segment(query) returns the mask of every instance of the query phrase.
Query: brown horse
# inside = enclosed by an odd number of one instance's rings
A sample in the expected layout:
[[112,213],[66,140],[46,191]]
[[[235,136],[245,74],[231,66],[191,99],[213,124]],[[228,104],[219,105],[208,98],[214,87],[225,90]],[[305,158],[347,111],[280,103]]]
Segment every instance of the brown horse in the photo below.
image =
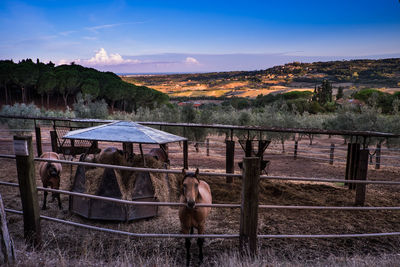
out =
[[[117,165],[124,166],[132,166],[132,155],[129,155],[123,151],[118,149],[114,147],[107,147],[99,154],[94,157],[93,162],[97,162],[103,164]],[[129,193],[129,189],[130,185],[134,185],[135,183],[134,179],[133,172],[128,170],[115,169],[116,179],[120,189],[122,195],[122,199],[127,200],[131,200],[131,197]]]
[[164,163],[170,164],[170,160],[168,159],[168,155],[165,150],[164,150],[161,148],[154,148],[150,150],[148,154],[157,160],[158,160]]
[[[210,207],[196,207],[196,204],[212,204],[212,197],[209,185],[205,181],[199,180],[197,177],[199,172],[198,168],[194,174],[186,174],[185,169],[182,169],[183,177],[181,188],[180,202],[187,205],[179,208],[179,216],[181,224],[181,232],[184,234],[193,234],[193,228],[197,229],[199,234],[203,234],[205,231],[205,225],[207,217],[211,209]],[[186,252],[186,262],[188,266],[190,262],[190,247],[191,245],[190,238],[186,238],[185,242]],[[199,262],[203,262],[203,253],[202,249],[204,241],[204,238],[198,238],[197,243],[199,247]]]
[[[45,188],[49,187],[53,189],[59,189],[60,185],[60,174],[62,170],[62,167],[60,163],[46,162],[41,162],[39,165],[39,171],[43,186]],[[60,159],[58,154],[53,152],[45,152],[39,157],[41,158],[58,160]],[[52,201],[57,197],[59,209],[61,210],[62,206],[59,193],[52,193]],[[44,191],[44,199],[42,209],[45,210],[46,208],[46,201],[48,193],[47,191]]]

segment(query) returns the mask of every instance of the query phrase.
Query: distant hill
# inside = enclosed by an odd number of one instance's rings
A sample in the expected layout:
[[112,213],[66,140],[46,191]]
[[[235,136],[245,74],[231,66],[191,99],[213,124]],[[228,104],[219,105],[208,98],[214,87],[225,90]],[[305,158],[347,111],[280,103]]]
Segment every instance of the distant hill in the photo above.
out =
[[345,89],[364,88],[378,88],[390,92],[400,90],[400,58],[389,58],[391,59],[367,60],[352,60],[305,63],[295,62],[270,68],[265,70],[249,71],[217,72],[209,73],[189,74],[127,76],[122,76],[122,79],[128,82],[148,86],[166,93],[172,97],[190,97],[194,98],[215,97],[229,97],[236,96],[253,98],[260,94],[287,92],[295,90],[304,91],[312,91],[316,84],[321,83],[325,78],[333,83],[334,88],[341,87]]

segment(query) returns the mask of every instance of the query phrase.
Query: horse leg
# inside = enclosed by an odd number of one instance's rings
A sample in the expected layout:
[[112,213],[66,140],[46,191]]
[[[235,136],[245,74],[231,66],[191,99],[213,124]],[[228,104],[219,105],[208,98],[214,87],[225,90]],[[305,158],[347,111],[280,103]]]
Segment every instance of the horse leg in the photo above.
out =
[[[190,238],[185,238],[186,255],[186,266],[189,266],[190,264],[190,258],[191,260],[190,251],[191,243]],[[186,229],[182,231],[184,235],[189,233]],[[191,234],[193,234],[193,227],[191,227],[190,231],[190,235]]]
[[[200,265],[203,261],[203,248],[204,238],[198,238],[197,240],[197,244],[199,248],[199,263]],[[198,234],[203,234],[204,232],[204,226],[200,226],[198,229]]]
[[197,242],[199,249],[199,263],[200,265],[203,261],[203,251],[202,247],[203,249],[204,238],[199,238],[198,237]]
[[186,255],[186,266],[189,266],[190,264],[190,249],[191,245],[190,238],[185,238]]
[[62,210],[62,205],[60,197],[60,195],[58,192],[57,194],[56,198],[57,196],[59,210]]
[[[46,208],[46,201],[48,193],[47,191],[44,191],[44,197],[42,209],[43,210],[47,209]],[[47,186],[44,187],[47,188]]]

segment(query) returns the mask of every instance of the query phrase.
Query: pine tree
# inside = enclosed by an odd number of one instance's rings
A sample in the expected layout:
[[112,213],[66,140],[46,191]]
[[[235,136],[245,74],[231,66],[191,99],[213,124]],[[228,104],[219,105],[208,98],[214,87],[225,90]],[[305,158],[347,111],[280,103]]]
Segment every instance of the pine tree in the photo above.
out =
[[313,101],[315,101],[322,105],[326,104],[327,102],[331,102],[332,100],[332,86],[329,81],[325,79],[322,83],[321,86],[316,86],[314,92]]

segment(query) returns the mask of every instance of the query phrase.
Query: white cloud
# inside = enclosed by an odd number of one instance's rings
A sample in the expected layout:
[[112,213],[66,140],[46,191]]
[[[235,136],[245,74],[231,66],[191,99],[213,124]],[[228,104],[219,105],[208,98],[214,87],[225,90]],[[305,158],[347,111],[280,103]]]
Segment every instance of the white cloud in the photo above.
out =
[[62,59],[58,61],[57,64],[58,65],[62,65],[71,63],[69,61],[65,59]]
[[141,61],[134,59],[123,59],[121,55],[117,53],[113,54],[108,54],[106,50],[104,48],[100,48],[100,50],[96,52],[94,56],[89,59],[81,59],[69,60],[63,59],[59,61],[57,65],[66,64],[72,62],[86,66],[104,66],[117,65],[130,63],[133,64],[141,63]]
[[113,54],[108,54],[106,50],[102,48],[97,52],[96,52],[95,56],[91,58],[88,60],[84,60],[80,61],[84,64],[95,65],[114,65],[128,63],[138,63],[141,61],[137,60],[123,59],[121,55],[117,53]]
[[99,30],[111,28],[122,25],[122,23],[119,23],[115,24],[107,24],[95,26],[90,27],[86,27],[85,29],[90,31],[97,32]]
[[199,64],[198,60],[192,57],[188,57],[185,59],[185,63],[190,64],[196,64],[194,65]]
[[128,22],[124,23],[106,24],[94,26],[88,27],[83,28],[85,29],[92,32],[97,33],[101,30],[108,29],[120,26],[127,25],[138,24],[142,24],[146,22],[144,21],[139,21],[135,22]]
[[70,31],[59,32],[60,35],[65,36],[70,36],[68,35],[78,32],[74,30],[70,30]]
[[99,38],[95,37],[89,36],[86,36],[82,37],[82,39],[87,40],[96,40]]

